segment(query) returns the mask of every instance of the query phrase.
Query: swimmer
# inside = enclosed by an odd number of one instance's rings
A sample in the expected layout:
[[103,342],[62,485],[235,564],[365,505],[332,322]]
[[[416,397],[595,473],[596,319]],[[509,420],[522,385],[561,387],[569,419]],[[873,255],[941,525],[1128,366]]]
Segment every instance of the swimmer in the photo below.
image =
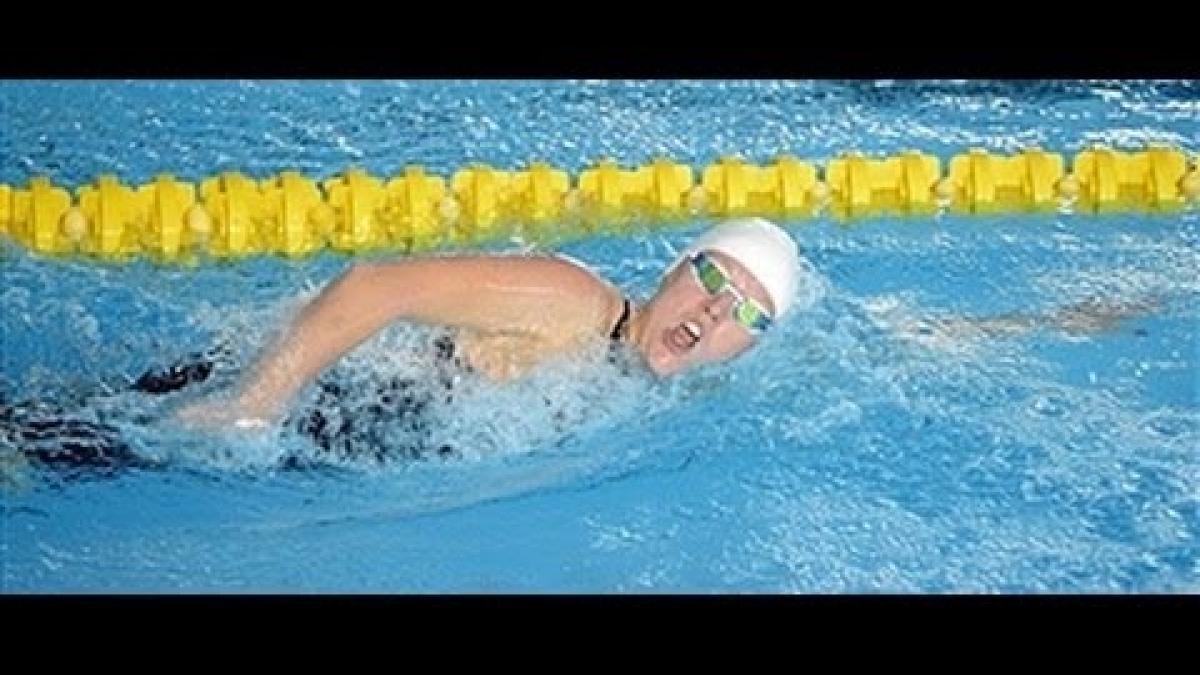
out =
[[[393,321],[407,321],[453,329],[434,346],[439,372],[448,389],[456,371],[478,372],[498,382],[518,378],[540,362],[566,353],[579,352],[600,339],[629,348],[652,373],[662,378],[738,357],[767,337],[771,326],[794,310],[811,306],[820,293],[820,281],[787,231],[762,218],[740,218],[720,224],[693,241],[666,272],[652,298],[640,307],[581,263],[563,257],[475,255],[422,258],[354,265],[303,309],[230,400],[194,403],[175,415],[185,426],[263,428],[274,425],[295,393],[342,356]],[[1017,315],[978,319],[945,317],[933,321],[935,337],[963,340],[976,336],[1000,337],[1047,327],[1073,335],[1110,329],[1122,320],[1154,309],[1155,304],[1118,305],[1090,301],[1044,315]],[[928,321],[919,326],[899,326],[899,333],[927,339]]]
[[198,402],[177,411],[176,418],[186,426],[214,428],[266,428],[276,423],[295,394],[349,351],[396,320],[443,327],[454,332],[439,343],[440,361],[502,382],[520,377],[543,360],[582,351],[603,339],[633,351],[653,374],[665,378],[699,366],[730,360],[761,342],[774,324],[795,308],[804,285],[806,265],[794,240],[781,227],[758,217],[724,222],[697,238],[666,272],[654,297],[639,306],[585,266],[562,256],[459,255],[354,265],[309,303],[250,372],[230,400]]

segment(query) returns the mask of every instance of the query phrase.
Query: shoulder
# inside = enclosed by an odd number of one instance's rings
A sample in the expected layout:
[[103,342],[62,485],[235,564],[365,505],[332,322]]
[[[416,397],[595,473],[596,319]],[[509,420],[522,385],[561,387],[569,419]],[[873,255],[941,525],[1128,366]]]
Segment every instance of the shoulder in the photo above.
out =
[[620,291],[584,263],[562,254],[455,254],[410,258],[384,265],[385,274],[405,274],[421,281],[419,292],[436,296],[473,298],[473,302],[502,306],[527,317],[538,313],[539,320],[555,324],[554,331],[587,332],[609,321],[614,309],[619,313],[623,297]]
[[459,271],[471,270],[482,276],[499,280],[528,283],[532,286],[544,286],[556,288],[581,301],[592,299],[603,299],[620,294],[616,288],[584,263],[563,254],[515,254],[497,254],[455,255],[432,259],[451,264]]
[[564,283],[569,284],[578,292],[581,298],[585,298],[592,302],[595,307],[607,313],[614,307],[618,307],[623,303],[624,293],[585,264],[565,255],[557,254],[548,257],[549,263],[560,269]]
[[[575,331],[587,335],[598,332],[606,334],[622,308],[624,296],[620,290],[583,262],[562,254],[498,256],[509,264],[523,266],[531,277],[538,279],[554,289],[554,302],[558,310],[556,321],[560,323],[572,323]],[[567,329],[566,325],[560,325],[560,329]]]

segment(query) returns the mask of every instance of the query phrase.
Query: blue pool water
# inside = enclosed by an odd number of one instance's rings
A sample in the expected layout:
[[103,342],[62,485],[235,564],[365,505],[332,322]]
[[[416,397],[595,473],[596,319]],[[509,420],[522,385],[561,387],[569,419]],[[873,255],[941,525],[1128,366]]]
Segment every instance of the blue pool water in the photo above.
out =
[[[749,357],[659,384],[601,367],[559,362],[510,387],[470,383],[435,433],[464,452],[455,460],[280,468],[297,441],[282,432],[256,436],[201,436],[172,428],[162,417],[194,392],[151,398],[122,388],[146,368],[224,339],[241,358],[254,353],[282,317],[351,262],[328,253],[303,262],[265,259],[189,268],[42,259],[6,244],[0,254],[0,394],[7,401],[41,398],[115,425],[139,455],[167,461],[169,469],[74,479],[24,466],[11,442],[1,448],[0,562],[5,593],[82,591],[611,592],[1194,592],[1200,589],[1200,405],[1197,380],[1200,241],[1196,211],[1173,215],[882,218],[843,227],[826,219],[788,224],[822,277],[822,297],[809,312],[788,317]],[[323,179],[353,164],[383,175],[415,162],[443,175],[475,160],[510,169],[539,158],[575,173],[604,156],[633,165],[663,154],[698,167],[729,153],[763,163],[782,151],[821,162],[847,149],[889,153],[913,147],[945,158],[975,146],[1010,153],[1032,143],[1069,155],[1096,141],[1131,150],[1155,141],[1200,150],[1200,83],[416,82],[2,82],[0,86],[0,182],[22,184],[35,173],[73,187],[110,171],[135,184],[166,170],[191,181],[229,169],[261,177],[292,168]],[[1097,298],[1102,302],[1153,300],[1154,307],[1095,334],[959,335],[913,330],[931,317],[1037,313]],[[708,222],[586,239],[561,248],[643,299],[684,242]],[[428,335],[399,324],[362,346],[337,368],[337,378],[358,387],[413,369],[409,355]]]

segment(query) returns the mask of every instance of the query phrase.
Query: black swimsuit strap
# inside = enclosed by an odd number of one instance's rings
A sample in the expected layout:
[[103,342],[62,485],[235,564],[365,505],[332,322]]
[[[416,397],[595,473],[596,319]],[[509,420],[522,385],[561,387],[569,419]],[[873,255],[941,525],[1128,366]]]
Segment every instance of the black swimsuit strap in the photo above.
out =
[[624,334],[631,312],[631,304],[628,298],[624,298],[623,301],[624,304],[622,313],[610,333],[609,338],[611,341],[618,342],[622,341]]

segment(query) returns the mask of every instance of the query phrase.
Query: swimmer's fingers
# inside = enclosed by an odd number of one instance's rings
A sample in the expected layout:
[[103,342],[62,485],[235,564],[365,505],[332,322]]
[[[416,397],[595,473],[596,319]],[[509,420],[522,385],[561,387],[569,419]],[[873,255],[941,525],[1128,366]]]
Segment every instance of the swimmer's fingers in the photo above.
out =
[[1106,332],[1114,329],[1124,321],[1148,316],[1160,311],[1165,307],[1161,298],[1150,296],[1131,300],[1103,301],[1099,299],[1090,298],[1063,308],[1050,317],[1052,325],[1069,334],[1078,335]]
[[1154,295],[1145,295],[1140,297],[1129,298],[1107,299],[1091,297],[1064,307],[1058,312],[1062,315],[1078,316],[1101,319],[1118,319],[1131,318],[1149,315],[1161,311],[1165,308],[1164,298]]

